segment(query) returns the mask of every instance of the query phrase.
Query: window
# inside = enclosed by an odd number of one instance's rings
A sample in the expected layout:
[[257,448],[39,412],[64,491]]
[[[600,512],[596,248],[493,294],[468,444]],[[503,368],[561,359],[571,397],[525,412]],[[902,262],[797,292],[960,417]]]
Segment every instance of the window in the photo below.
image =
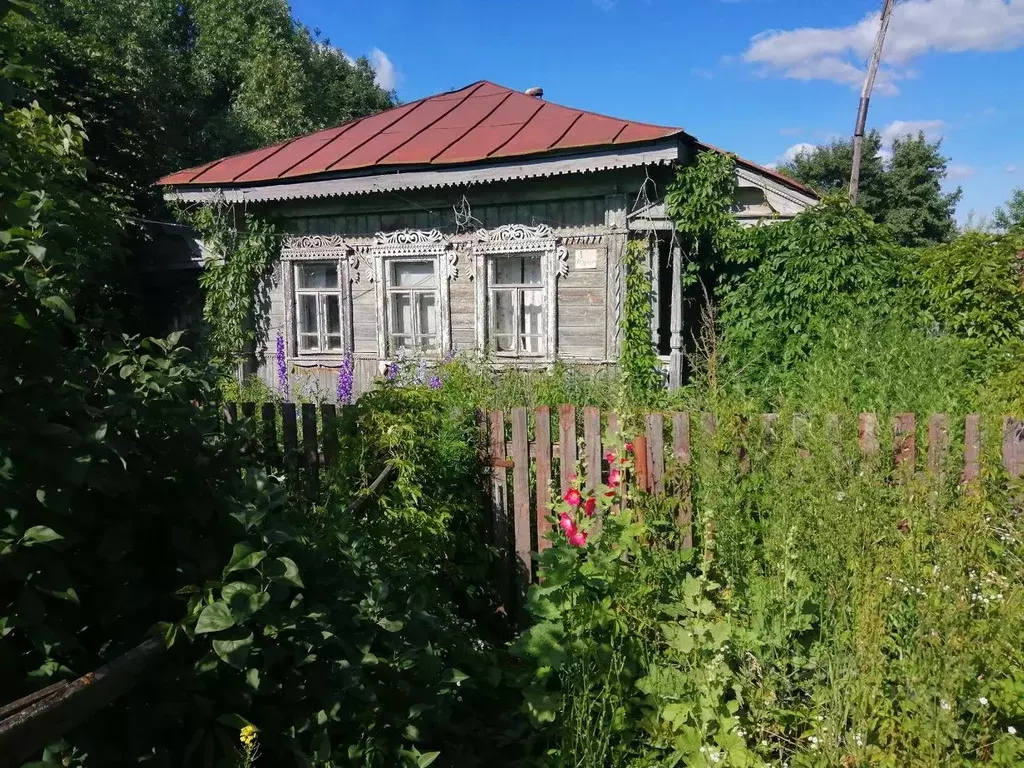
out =
[[303,262],[294,264],[296,328],[297,347],[299,354],[339,352],[343,350],[341,281],[340,262]]
[[393,260],[389,265],[388,305],[389,319],[389,352],[393,353],[401,348],[422,352],[435,351],[438,347],[438,296],[435,264],[434,260]]
[[544,287],[542,277],[542,258],[540,254],[497,255],[490,258],[489,313],[491,321],[490,334],[496,353],[508,355],[542,356],[545,352]]

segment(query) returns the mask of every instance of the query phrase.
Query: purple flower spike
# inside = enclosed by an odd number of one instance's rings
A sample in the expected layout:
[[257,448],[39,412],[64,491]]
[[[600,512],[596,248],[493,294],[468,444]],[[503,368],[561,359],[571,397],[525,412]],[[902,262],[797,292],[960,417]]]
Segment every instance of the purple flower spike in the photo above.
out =
[[350,405],[352,402],[354,365],[354,361],[351,352],[347,352],[344,357],[339,371],[337,387],[337,402],[342,405]]
[[289,382],[285,351],[285,341],[283,336],[278,334],[276,338],[276,358],[277,384],[282,396],[287,399],[289,395]]
[[399,371],[399,366],[397,362],[391,362],[387,367],[385,371],[385,377],[388,382],[393,382],[397,379]]
[[435,374],[430,378],[429,385],[430,389],[435,390],[440,390],[442,387],[442,382],[441,377]]

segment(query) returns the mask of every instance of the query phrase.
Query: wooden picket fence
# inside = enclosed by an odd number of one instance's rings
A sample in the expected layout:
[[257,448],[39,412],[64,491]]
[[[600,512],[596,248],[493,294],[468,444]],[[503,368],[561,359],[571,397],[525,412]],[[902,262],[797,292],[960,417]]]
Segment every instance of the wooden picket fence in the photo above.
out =
[[[607,477],[608,466],[603,458],[609,449],[630,439],[634,448],[634,483],[642,489],[659,496],[666,494],[666,467],[676,460],[685,466],[693,461],[692,422],[710,437],[718,429],[714,414],[652,413],[645,415],[645,428],[640,435],[621,435],[619,416],[614,413],[602,414],[599,408],[561,405],[554,409],[540,406],[531,412],[524,408],[480,414],[479,420],[489,439],[486,461],[491,473],[492,528],[494,544],[513,555],[520,597],[533,576],[532,553],[549,548],[550,508],[555,488],[561,496],[568,490],[578,466],[583,489],[591,489]],[[928,416],[924,470],[933,473],[959,471],[965,484],[976,480],[980,474],[982,441],[981,416],[973,414],[964,418],[963,467],[949,467],[950,418],[942,413]],[[894,466],[909,471],[917,471],[917,419],[914,413],[897,414],[891,423]],[[1004,417],[1001,446],[1003,466],[1011,477],[1024,476],[1024,421]],[[878,415],[864,412],[858,419],[859,448],[863,455],[878,457],[881,447]],[[693,546],[689,499],[680,499],[679,523],[685,527],[684,546]],[[765,414],[760,417],[766,435],[779,432],[778,414]],[[740,472],[750,470],[748,446],[736,444]],[[830,416],[826,428],[834,441],[840,440],[839,416]],[[792,425],[797,434],[806,433],[811,420],[799,414]],[[552,418],[557,416],[557,443],[552,440]],[[557,477],[552,476],[557,460]],[[577,432],[582,425],[582,440]]]

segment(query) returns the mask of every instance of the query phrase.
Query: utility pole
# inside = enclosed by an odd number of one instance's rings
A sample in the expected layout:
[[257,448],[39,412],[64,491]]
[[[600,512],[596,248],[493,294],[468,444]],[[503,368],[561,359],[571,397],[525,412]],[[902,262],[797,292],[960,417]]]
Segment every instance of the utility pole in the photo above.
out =
[[885,0],[881,16],[880,25],[869,64],[859,103],[853,145],[853,155],[849,194],[851,203],[855,205],[858,199],[861,161],[866,123],[870,99],[881,58],[885,40],[895,0]]

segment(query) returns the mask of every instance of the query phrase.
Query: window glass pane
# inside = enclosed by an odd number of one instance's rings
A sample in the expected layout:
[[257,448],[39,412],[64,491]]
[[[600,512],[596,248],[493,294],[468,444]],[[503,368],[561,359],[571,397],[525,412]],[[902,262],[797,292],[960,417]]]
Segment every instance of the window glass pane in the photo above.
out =
[[494,264],[495,285],[537,284],[541,283],[541,259],[539,255],[531,255],[522,257],[495,257]]
[[522,290],[521,294],[522,298],[522,313],[521,334],[541,336],[544,332],[544,321],[542,309],[542,292],[538,290]]
[[391,340],[391,352],[393,353],[402,348],[411,349],[413,346],[412,336],[392,335]]
[[325,309],[326,333],[330,335],[341,335],[341,329],[340,298],[338,295],[328,295],[323,297],[325,304]]
[[327,342],[327,349],[332,350],[339,350],[343,348],[342,340],[342,336],[340,335],[328,335],[326,340]]
[[433,337],[437,332],[436,323],[435,298],[434,293],[421,293],[417,295],[418,315],[418,333]]
[[298,287],[306,289],[338,288],[337,266],[331,262],[330,264],[300,264],[298,271]]
[[429,288],[434,286],[434,262],[423,261],[411,262],[402,261],[393,263],[393,285],[400,287],[406,287]]
[[395,293],[391,295],[392,303],[392,330],[393,334],[409,334],[413,332],[412,317],[412,299],[410,294],[406,293]]
[[304,351],[317,350],[318,346],[318,337],[314,334],[300,334],[298,338],[300,351]]
[[315,334],[318,332],[317,299],[316,295],[298,295],[298,322],[300,334]]
[[497,351],[514,351],[514,339],[516,332],[515,309],[515,291],[493,291],[492,296],[492,310],[494,343]]

